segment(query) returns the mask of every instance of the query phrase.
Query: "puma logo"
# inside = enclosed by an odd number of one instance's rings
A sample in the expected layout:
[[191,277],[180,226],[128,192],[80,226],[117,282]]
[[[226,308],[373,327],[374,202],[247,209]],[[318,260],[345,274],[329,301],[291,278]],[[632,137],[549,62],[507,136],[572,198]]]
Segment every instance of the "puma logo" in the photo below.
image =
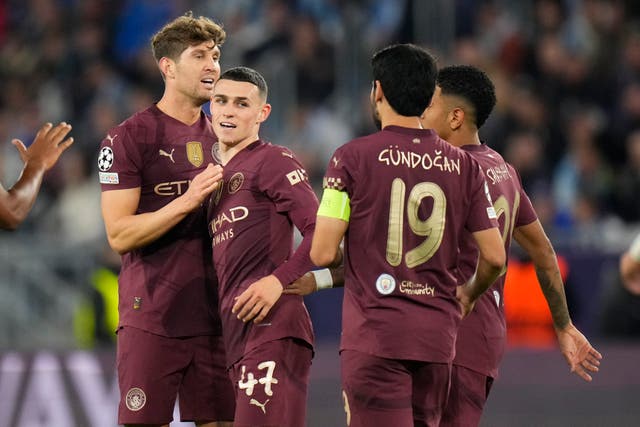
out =
[[263,412],[266,416],[266,407],[265,409],[266,404],[271,400],[269,399],[267,399],[264,403],[260,403],[260,402],[253,398],[252,398],[249,403],[259,407]]
[[337,158],[333,157],[332,160],[334,164],[334,167],[338,167],[339,160]]
[[293,158],[293,155],[291,153],[285,152],[283,150],[282,155],[286,157]]
[[174,147],[171,151],[171,153],[167,153],[165,150],[161,149],[159,151],[159,155],[167,157],[173,162],[171,163],[175,163],[174,159],[173,158],[173,154],[175,150],[175,148]]
[[106,138],[110,143],[112,147],[113,145],[113,143],[115,139],[118,135],[117,134],[112,137],[109,133],[106,137]]

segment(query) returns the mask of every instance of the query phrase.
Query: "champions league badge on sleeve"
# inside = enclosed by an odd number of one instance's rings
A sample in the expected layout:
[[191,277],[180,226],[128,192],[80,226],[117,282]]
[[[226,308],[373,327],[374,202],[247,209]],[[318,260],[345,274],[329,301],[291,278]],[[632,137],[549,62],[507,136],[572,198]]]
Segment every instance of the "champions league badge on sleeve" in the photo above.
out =
[[101,184],[119,184],[119,178],[118,173],[108,172],[113,165],[114,159],[114,155],[113,151],[110,147],[104,146],[100,151],[98,158],[99,180]]
[[98,167],[100,171],[104,172],[108,171],[112,167],[114,160],[114,155],[113,151],[110,147],[104,146],[100,151],[98,158]]
[[379,293],[383,295],[388,295],[392,293],[395,289],[396,285],[396,281],[393,276],[388,274],[384,273],[377,278],[376,283],[376,287]]

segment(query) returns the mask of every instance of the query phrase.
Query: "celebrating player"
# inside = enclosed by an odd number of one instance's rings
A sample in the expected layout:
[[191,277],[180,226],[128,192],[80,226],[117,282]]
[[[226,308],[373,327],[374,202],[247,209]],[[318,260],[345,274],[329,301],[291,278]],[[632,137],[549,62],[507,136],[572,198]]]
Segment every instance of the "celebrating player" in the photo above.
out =
[[[324,191],[312,244],[311,257],[315,264],[325,266],[340,263],[339,243],[345,237],[345,284],[342,325],[341,354],[343,395],[349,426],[437,426],[447,397],[456,331],[463,314],[469,311],[478,297],[497,277],[505,262],[505,254],[492,205],[480,167],[471,157],[440,139],[434,131],[421,129],[419,117],[429,104],[435,88],[436,64],[429,53],[414,45],[393,45],[378,52],[372,57],[373,79],[371,99],[374,116],[382,131],[353,140],[339,148],[331,158],[323,183]],[[458,243],[465,229],[471,232],[481,250],[477,271],[467,284],[458,287],[454,269],[458,262]]]
[[178,395],[182,420],[193,420],[200,426],[231,426],[234,412],[233,387],[226,372],[225,357],[217,311],[216,278],[212,263],[203,202],[219,185],[222,174],[220,166],[214,166],[213,149],[216,139],[210,122],[200,107],[212,97],[214,84],[220,73],[220,47],[226,36],[220,26],[207,18],[187,14],[172,21],[152,37],[152,49],[165,83],[165,92],[158,103],[134,115],[112,130],[102,142],[98,167],[102,191],[102,210],[109,242],[113,249],[122,254],[122,266],[119,278],[119,326],[117,340],[117,366],[120,391],[119,424],[167,425],[171,422],[174,404]]
[[[211,196],[208,218],[209,229],[212,239],[214,264],[220,281],[219,293],[220,309],[230,374],[236,388],[235,426],[305,426],[307,386],[312,356],[313,334],[309,315],[300,296],[282,295],[283,288],[312,268],[308,253],[313,232],[318,201],[309,183],[305,169],[288,149],[265,142],[258,135],[261,123],[269,117],[271,107],[267,102],[267,84],[259,73],[249,68],[237,67],[224,72],[216,84],[211,104],[212,121],[220,146],[220,155],[224,169],[224,185]],[[303,241],[293,254],[293,224],[302,233]]]
[[[450,66],[439,71],[434,99],[421,120],[424,126],[436,130],[440,136],[453,145],[461,148],[478,161],[484,171],[499,222],[507,254],[512,237],[526,250],[535,265],[537,276],[551,312],[560,348],[572,371],[587,381],[591,381],[590,372],[597,372],[601,356],[571,322],[560,272],[554,250],[539,221],[528,197],[523,189],[517,172],[496,152],[480,141],[478,131],[491,112],[496,101],[494,86],[486,74],[476,68],[468,66]],[[451,389],[441,426],[475,426],[479,423],[483,408],[498,370],[498,366],[504,352],[506,340],[506,329],[503,298],[504,278],[503,274],[478,301],[470,315],[462,321],[457,337]],[[473,239],[467,235],[461,242],[459,268],[462,282],[473,275],[478,255],[478,250]]]

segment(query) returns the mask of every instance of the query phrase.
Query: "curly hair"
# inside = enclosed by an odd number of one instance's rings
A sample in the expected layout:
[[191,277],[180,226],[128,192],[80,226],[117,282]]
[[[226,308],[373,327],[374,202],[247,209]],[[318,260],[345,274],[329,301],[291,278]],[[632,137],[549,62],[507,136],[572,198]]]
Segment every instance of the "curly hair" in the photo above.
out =
[[459,97],[465,100],[472,107],[475,118],[475,124],[478,129],[483,125],[491,113],[496,103],[496,97],[494,85],[485,72],[475,67],[464,65],[443,67],[438,73],[437,84],[441,89],[442,95],[451,95]]
[[179,17],[168,23],[153,36],[151,40],[151,45],[154,56],[157,62],[164,57],[177,60],[181,53],[190,46],[211,40],[218,46],[222,45],[227,35],[221,26],[210,19],[202,16],[195,18],[191,12],[188,12],[184,15]]

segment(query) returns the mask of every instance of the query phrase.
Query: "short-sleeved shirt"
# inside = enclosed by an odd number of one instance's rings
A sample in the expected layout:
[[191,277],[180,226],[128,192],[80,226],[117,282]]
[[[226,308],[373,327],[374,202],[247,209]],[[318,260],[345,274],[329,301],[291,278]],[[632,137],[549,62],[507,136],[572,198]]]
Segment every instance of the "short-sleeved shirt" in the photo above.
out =
[[[217,313],[217,282],[211,259],[211,251],[206,225],[206,206],[187,216],[161,237],[146,246],[123,254],[119,280],[119,321],[121,326],[130,326],[168,337],[208,335],[220,335],[220,322]],[[203,112],[195,124],[189,126],[165,114],[154,105],[134,115],[110,131],[101,144],[98,162],[100,183],[103,191],[140,188],[141,192],[136,215],[157,211],[187,191],[190,181],[210,163],[214,163],[212,149],[216,140],[211,123]]]
[[[506,341],[506,326],[503,300],[505,275],[501,275],[496,281],[478,300],[469,316],[462,321],[458,334],[454,363],[483,374],[495,378],[498,371],[498,365],[504,353]],[[519,176],[513,167],[504,161],[501,155],[486,145],[466,145],[461,147],[479,162],[484,172],[497,215],[507,254],[508,254],[514,228],[530,224],[537,220],[537,216],[528,196],[523,189]],[[467,281],[474,272],[478,257],[478,250],[473,237],[469,235],[462,240],[460,248],[460,265],[461,283]]]
[[[245,354],[263,343],[287,337],[297,338],[313,345],[313,336],[310,318],[301,296],[282,295],[263,322],[257,325],[252,322],[244,323],[231,312],[235,299],[255,281],[272,274],[276,276],[285,287],[313,268],[309,255],[318,204],[317,198],[309,184],[307,172],[289,149],[258,140],[237,153],[224,167],[224,184],[211,197],[208,215],[208,226],[212,241],[214,263],[219,279],[220,311],[229,366]],[[294,225],[301,233],[304,238],[294,253]]]
[[481,169],[469,155],[440,139],[434,131],[387,126],[380,132],[353,140],[338,149],[331,158],[323,185],[327,188],[346,192],[350,198],[351,214],[345,238],[345,287],[343,309],[341,349],[354,350],[386,358],[448,363],[453,359],[455,337],[461,314],[456,298],[458,246],[463,231],[476,232],[497,226]]

